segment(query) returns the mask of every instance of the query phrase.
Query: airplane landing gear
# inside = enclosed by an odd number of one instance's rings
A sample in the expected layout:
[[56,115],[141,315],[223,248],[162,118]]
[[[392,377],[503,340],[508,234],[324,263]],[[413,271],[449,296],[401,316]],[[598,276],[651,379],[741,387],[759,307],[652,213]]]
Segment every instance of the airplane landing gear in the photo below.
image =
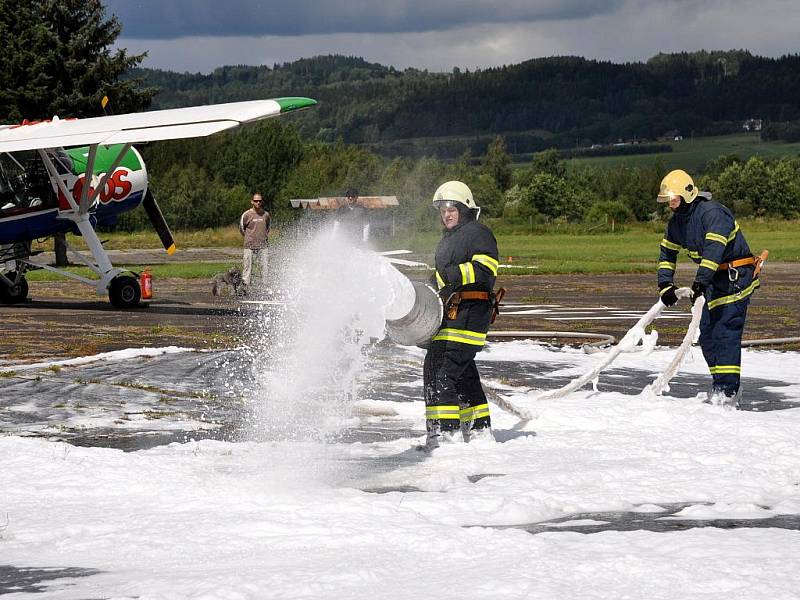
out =
[[119,275],[112,280],[109,286],[108,293],[111,304],[118,308],[132,308],[139,305],[141,298],[141,289],[138,279],[130,275]]
[[4,281],[0,281],[0,303],[5,304],[14,304],[23,302],[27,299],[28,293],[28,284],[24,276],[17,278],[17,272],[6,273],[6,278],[15,284],[9,286]]

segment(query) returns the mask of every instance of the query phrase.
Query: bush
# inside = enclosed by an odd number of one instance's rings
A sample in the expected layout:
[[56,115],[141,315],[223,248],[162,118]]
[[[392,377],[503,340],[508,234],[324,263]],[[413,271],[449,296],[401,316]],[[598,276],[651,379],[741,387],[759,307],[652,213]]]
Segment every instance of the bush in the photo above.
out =
[[624,203],[617,201],[600,201],[591,205],[585,214],[584,221],[591,231],[604,232],[608,230],[619,231],[623,229],[621,226],[634,220],[634,216],[631,210]]
[[627,223],[633,220],[634,216],[632,212],[626,205],[619,201],[603,201],[593,203],[589,208],[584,218],[584,222],[589,222],[598,223],[613,220],[619,223]]

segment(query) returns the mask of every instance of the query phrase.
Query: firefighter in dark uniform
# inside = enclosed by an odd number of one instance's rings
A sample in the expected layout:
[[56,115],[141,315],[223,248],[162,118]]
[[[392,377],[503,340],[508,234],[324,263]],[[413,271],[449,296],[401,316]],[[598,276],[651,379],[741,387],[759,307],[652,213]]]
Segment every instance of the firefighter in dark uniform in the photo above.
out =
[[699,192],[691,177],[683,170],[675,170],[663,177],[657,201],[668,202],[673,214],[668,223],[665,235],[661,242],[658,269],[658,283],[662,302],[669,307],[677,302],[676,287],[673,280],[678,252],[683,248],[698,266],[691,289],[691,304],[700,296],[704,296],[706,301],[701,318],[699,343],[712,376],[712,385],[709,395],[710,403],[737,407],[741,400],[741,341],[748,306],[753,292],[760,286],[759,271],[766,252],[759,257],[754,257],[731,211],[726,207],[710,198],[710,194]]
[[477,221],[480,210],[475,203],[470,189],[463,182],[451,181],[440,186],[434,194],[433,204],[439,211],[444,229],[442,238],[435,251],[435,283],[446,307],[441,327],[430,342],[424,364],[424,393],[426,408],[427,449],[434,449],[444,442],[450,442],[460,433],[464,441],[493,438],[488,404],[474,360],[477,352],[483,348],[495,308],[493,290],[499,264],[497,242],[489,228]]

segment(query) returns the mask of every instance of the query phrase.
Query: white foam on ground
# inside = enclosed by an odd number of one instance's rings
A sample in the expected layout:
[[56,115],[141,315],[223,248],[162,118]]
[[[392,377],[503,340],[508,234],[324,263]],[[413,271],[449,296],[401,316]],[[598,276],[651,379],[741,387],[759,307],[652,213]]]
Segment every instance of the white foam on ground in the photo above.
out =
[[[535,535],[510,527],[587,513],[636,510],[654,512],[662,506],[690,503],[677,517],[685,519],[754,519],[800,514],[800,409],[761,413],[729,411],[690,399],[658,398],[582,389],[562,398],[537,403],[525,391],[504,386],[509,398],[534,411],[536,418],[522,425],[508,413],[492,408],[496,442],[445,445],[427,456],[414,449],[424,438],[423,402],[377,401],[369,397],[368,342],[382,337],[385,308],[393,302],[391,286],[381,284],[380,265],[366,252],[330,241],[290,254],[271,253],[271,264],[289,274],[276,291],[286,296],[286,312],[259,315],[255,324],[253,385],[247,388],[249,402],[259,409],[251,442],[188,442],[128,453],[8,435],[0,438],[0,559],[7,598],[261,599],[266,598],[362,599],[631,598],[668,599],[795,598],[800,585],[800,534],[781,528],[696,528],[670,532],[610,531],[587,535],[559,530]],[[479,355],[479,364],[494,361],[553,365],[553,373],[584,372],[603,357],[518,341],[492,345]],[[742,357],[745,376],[788,382],[795,401],[800,377],[800,354],[745,350]],[[409,419],[418,435],[388,441],[344,443],[329,435],[349,424]],[[651,370],[655,375],[668,365],[675,350],[656,348],[620,356],[614,366]],[[700,355],[683,370],[708,373]],[[585,515],[566,524],[594,526],[602,523]],[[423,352],[408,348],[407,356],[418,363]],[[62,579],[36,579],[36,569],[54,578]],[[28,583],[28,592],[7,582]],[[351,409],[365,413],[359,422]]]
[[[236,443],[208,441],[178,444],[132,453],[8,436],[0,439],[0,516],[1,562],[19,569],[96,569],[90,576],[42,582],[47,598],[355,598],[520,598],[792,598],[800,587],[800,570],[795,569],[800,543],[797,531],[774,528],[718,529],[707,527],[670,532],[612,531],[588,535],[562,531],[533,535],[518,529],[491,529],[486,525],[516,525],[593,512],[634,510],[655,511],[668,504],[694,502],[677,516],[684,519],[762,519],[777,515],[800,515],[800,409],[761,413],[730,411],[689,400],[646,400],[637,396],[581,390],[568,397],[535,405],[538,418],[515,432],[515,419],[493,408],[498,443],[444,446],[423,460],[412,447],[422,439],[423,403],[362,404],[379,412],[394,405],[415,422],[420,438],[355,444],[291,440]],[[573,351],[557,351],[523,341],[495,344],[480,360],[558,361],[587,366],[594,357]],[[744,373],[793,383],[800,379],[800,354],[745,350]],[[649,355],[623,356],[619,359],[657,370],[669,363],[671,350],[659,348]],[[359,488],[392,488],[424,490],[365,494]],[[4,589],[10,599],[43,596]],[[472,481],[470,475],[499,475]]]
[[103,361],[118,361],[141,357],[152,357],[168,354],[197,351],[195,349],[173,346],[166,347],[151,347],[131,348],[68,359],[30,363],[19,363],[0,366],[0,372],[15,372],[39,370],[54,367],[61,367],[78,366]]

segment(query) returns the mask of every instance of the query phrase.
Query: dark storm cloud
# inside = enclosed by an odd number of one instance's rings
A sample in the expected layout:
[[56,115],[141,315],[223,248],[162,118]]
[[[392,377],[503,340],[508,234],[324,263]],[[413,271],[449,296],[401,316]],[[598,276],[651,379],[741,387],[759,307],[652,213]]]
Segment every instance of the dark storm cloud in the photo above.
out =
[[447,30],[473,24],[509,23],[586,18],[613,12],[623,0],[334,0],[291,0],[287,2],[250,0],[105,0],[108,10],[117,16],[123,25],[123,38],[144,39],[171,39],[190,36],[253,36],[272,35],[287,36],[313,34],[422,32],[436,30]]

